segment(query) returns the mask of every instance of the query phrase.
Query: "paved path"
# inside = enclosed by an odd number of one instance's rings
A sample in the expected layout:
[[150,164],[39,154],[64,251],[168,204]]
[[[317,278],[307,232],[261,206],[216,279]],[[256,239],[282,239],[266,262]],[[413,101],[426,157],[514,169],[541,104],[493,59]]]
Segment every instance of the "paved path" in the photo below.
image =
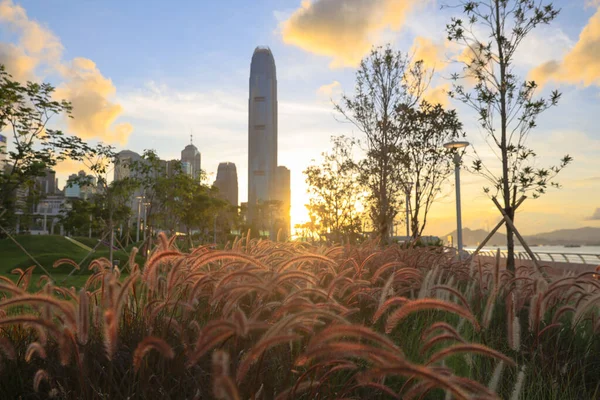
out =
[[88,246],[87,246],[82,243],[67,236],[65,236],[65,240],[66,239],[72,243],[84,249],[89,252],[91,252],[94,250]]

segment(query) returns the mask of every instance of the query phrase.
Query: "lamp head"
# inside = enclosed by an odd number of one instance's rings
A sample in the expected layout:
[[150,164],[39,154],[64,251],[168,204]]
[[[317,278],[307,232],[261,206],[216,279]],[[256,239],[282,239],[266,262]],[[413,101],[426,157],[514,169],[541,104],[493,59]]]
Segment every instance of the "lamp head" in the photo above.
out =
[[453,141],[444,144],[444,147],[448,149],[459,149],[467,147],[470,143],[466,141]]

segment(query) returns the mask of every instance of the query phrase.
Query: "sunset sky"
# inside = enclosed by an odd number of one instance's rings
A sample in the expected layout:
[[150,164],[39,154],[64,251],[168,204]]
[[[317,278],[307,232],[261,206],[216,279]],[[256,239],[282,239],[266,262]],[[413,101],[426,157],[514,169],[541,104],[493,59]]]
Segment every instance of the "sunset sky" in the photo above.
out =
[[[99,140],[141,153],[145,149],[155,149],[163,159],[178,158],[191,133],[202,155],[202,167],[214,178],[219,161],[233,161],[238,167],[240,202],[247,200],[247,108],[250,59],[257,44],[271,47],[277,65],[279,108],[279,162],[292,170],[292,225],[305,220],[306,187],[302,171],[329,148],[331,135],[361,136],[350,124],[341,123],[330,102],[344,93],[352,94],[356,65],[374,44],[392,43],[395,49],[414,53],[438,72],[428,95],[458,110],[469,140],[485,158],[490,154],[471,111],[447,99],[443,92],[449,75],[446,60],[458,51],[445,41],[444,26],[458,9],[440,9],[441,4],[454,4],[454,0],[237,0],[201,1],[108,0],[4,1],[0,1],[0,61],[17,80],[46,80],[57,86],[57,95],[73,102],[75,118],[69,122],[56,120],[66,131],[94,141]],[[565,228],[600,225],[600,0],[558,0],[553,3],[563,11],[550,26],[539,27],[523,42],[516,61],[517,72],[536,79],[543,87],[542,94],[558,88],[564,94],[559,106],[541,116],[538,127],[530,135],[529,144],[539,153],[538,165],[553,165],[567,152],[575,160],[561,176],[562,190],[551,189],[541,200],[527,200],[516,218],[517,227],[526,234]],[[462,175],[463,226],[475,229],[493,227],[499,218],[492,202],[482,193],[483,180],[464,171]],[[455,229],[454,195],[451,178],[445,190],[447,195],[434,205],[425,234],[443,235]],[[61,188],[67,174],[76,172],[78,165],[59,166]]]

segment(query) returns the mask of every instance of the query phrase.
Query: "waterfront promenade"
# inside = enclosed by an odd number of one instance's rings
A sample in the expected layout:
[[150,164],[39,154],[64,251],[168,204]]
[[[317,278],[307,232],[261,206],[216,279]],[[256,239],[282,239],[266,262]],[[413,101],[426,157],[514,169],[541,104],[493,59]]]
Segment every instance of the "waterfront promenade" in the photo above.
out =
[[[572,272],[576,274],[593,271],[600,265],[600,254],[579,253],[575,251],[565,252],[556,251],[550,252],[537,252],[533,252],[537,259],[538,265],[547,267],[548,274],[560,276],[568,272]],[[474,259],[483,263],[495,264],[496,252],[487,250],[477,254]],[[532,267],[533,263],[528,254],[524,252],[516,252],[516,265]],[[500,264],[501,268],[505,268],[506,264],[506,252],[501,250]],[[465,251],[470,255],[474,252],[470,250]]]

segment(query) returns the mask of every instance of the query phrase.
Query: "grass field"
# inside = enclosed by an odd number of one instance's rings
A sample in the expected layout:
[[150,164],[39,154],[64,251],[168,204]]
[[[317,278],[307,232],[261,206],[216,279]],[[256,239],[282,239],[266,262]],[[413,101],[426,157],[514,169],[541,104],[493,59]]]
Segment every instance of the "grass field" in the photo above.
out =
[[[35,259],[39,263],[47,270],[56,282],[68,287],[73,286],[77,288],[81,287],[90,274],[87,268],[92,260],[103,257],[109,258],[109,250],[107,246],[101,244],[94,253],[89,256],[87,251],[61,236],[51,235],[19,235],[15,238]],[[0,244],[0,275],[11,276],[11,271],[17,268],[24,270],[37,264],[10,239],[1,239]],[[75,272],[69,276],[74,268],[66,264],[53,269],[54,262],[64,258],[69,258],[78,263],[84,261],[81,265],[81,270]],[[122,267],[127,261],[130,254],[122,251],[114,251],[113,259],[119,260]],[[97,239],[74,237],[74,239],[93,249],[97,244]],[[32,273],[35,277],[46,273],[37,265]],[[138,256],[138,262],[143,262],[142,258]],[[129,246],[129,251],[134,246]]]
[[589,273],[545,280],[539,272],[522,266],[514,274],[500,269],[498,264],[460,263],[444,248],[402,248],[397,245],[382,247],[372,241],[359,246],[318,247],[300,243],[240,240],[220,251],[200,246],[187,253],[162,236],[149,259],[125,277],[102,260],[93,264],[93,277],[78,290],[51,284],[31,291],[29,274],[22,272],[12,282],[0,281],[0,348],[3,369],[0,375],[0,398],[121,399],[354,399],[596,399],[600,397],[600,283]]

